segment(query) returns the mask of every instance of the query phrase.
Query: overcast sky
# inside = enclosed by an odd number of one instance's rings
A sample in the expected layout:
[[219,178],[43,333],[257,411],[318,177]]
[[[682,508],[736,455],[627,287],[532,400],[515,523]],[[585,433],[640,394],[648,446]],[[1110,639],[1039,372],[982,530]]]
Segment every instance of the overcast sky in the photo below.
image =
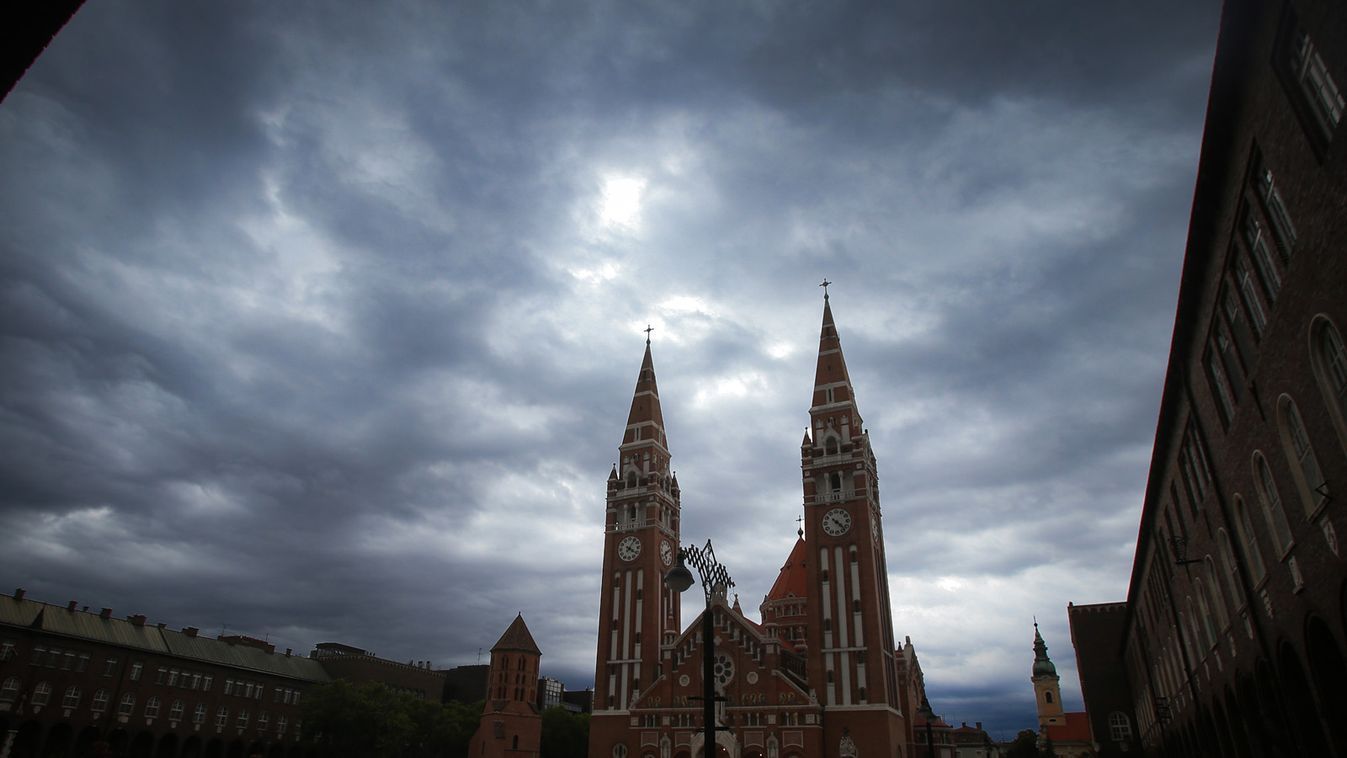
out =
[[605,484],[623,429],[649,325],[688,543],[712,538],[752,616],[793,544],[801,502],[798,446],[808,415],[825,275],[848,364],[880,467],[895,633],[915,641],[936,712],[1008,735],[1035,724],[1029,675],[1035,614],[1062,676],[1068,709],[1081,707],[1065,605],[1124,599],[1172,323],[1219,13],[1218,2],[790,2],[100,2],[85,5],[0,107],[0,581],[42,599],[261,637],[301,652],[328,640],[443,666],[474,663],[521,610],[544,653],[543,671],[581,689],[593,683]]

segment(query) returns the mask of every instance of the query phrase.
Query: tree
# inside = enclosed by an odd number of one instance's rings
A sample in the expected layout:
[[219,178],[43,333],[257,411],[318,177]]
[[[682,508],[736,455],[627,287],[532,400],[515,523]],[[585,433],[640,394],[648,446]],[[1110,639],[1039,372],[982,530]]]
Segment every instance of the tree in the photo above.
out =
[[1006,753],[1006,758],[1039,758],[1039,753],[1037,746],[1037,736],[1034,731],[1025,729],[1019,732]]
[[443,756],[454,758],[466,756],[468,743],[480,719],[482,705],[444,704],[417,699],[412,695],[396,692],[379,683],[354,684],[340,680],[314,688],[306,694],[304,717],[305,736],[323,747],[323,755],[338,758],[423,758]]
[[559,706],[553,706],[542,713],[542,730],[540,751],[542,758],[585,758],[588,750],[589,714],[574,714]]

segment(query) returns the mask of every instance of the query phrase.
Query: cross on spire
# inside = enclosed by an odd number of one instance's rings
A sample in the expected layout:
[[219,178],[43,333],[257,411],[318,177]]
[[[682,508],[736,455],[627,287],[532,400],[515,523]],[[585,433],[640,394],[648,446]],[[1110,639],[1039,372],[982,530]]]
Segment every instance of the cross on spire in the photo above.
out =
[[651,343],[650,338],[650,333],[654,330],[653,327],[648,324],[646,329],[644,331],[647,335],[647,343],[648,347]]
[[824,288],[824,295],[825,301],[828,300],[828,292],[827,287],[833,283],[825,278],[818,286]]
[[797,533],[802,539],[803,535],[803,527],[802,529],[803,516],[797,516],[797,524],[799,525],[797,529]]

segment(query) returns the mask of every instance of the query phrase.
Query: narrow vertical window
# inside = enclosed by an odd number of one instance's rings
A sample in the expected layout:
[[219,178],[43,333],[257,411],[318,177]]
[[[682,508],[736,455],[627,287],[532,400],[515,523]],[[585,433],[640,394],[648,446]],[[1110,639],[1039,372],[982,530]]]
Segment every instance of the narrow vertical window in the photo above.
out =
[[1287,395],[1282,395],[1278,402],[1278,417],[1284,451],[1295,475],[1307,516],[1313,515],[1327,499],[1327,485],[1323,477],[1315,452],[1306,432],[1302,418],[1294,401]]
[[1226,592],[1229,598],[1232,608],[1237,610],[1244,605],[1239,590],[1240,584],[1237,567],[1232,548],[1229,534],[1223,529],[1218,529],[1218,545],[1221,561],[1222,575],[1224,580]]
[[1261,336],[1267,325],[1267,318],[1260,299],[1256,291],[1252,276],[1245,258],[1237,253],[1234,258],[1233,270],[1243,303],[1249,312],[1255,333]]
[[1347,353],[1342,336],[1333,323],[1321,315],[1315,319],[1311,327],[1311,362],[1326,406],[1342,446],[1347,450]]
[[1208,371],[1208,377],[1218,402],[1218,406],[1221,412],[1223,422],[1227,425],[1232,421],[1234,413],[1234,401],[1231,395],[1226,376],[1218,354],[1215,350],[1209,350],[1206,360]]
[[1239,540],[1249,566],[1252,579],[1256,586],[1265,576],[1266,571],[1262,556],[1256,540],[1256,536],[1242,498],[1236,496],[1234,500],[1237,521],[1236,526]]
[[1281,287],[1281,281],[1269,248],[1267,234],[1251,209],[1246,209],[1244,219],[1244,230],[1245,238],[1257,269],[1260,281],[1270,303],[1275,303]]
[[1344,108],[1344,99],[1318,51],[1308,34],[1302,32],[1298,34],[1293,48],[1291,66],[1297,80],[1325,137],[1330,138],[1341,119]]
[[1218,630],[1223,630],[1228,626],[1229,622],[1225,595],[1218,580],[1218,572],[1212,557],[1208,555],[1204,559],[1207,575],[1207,584],[1212,602],[1212,610],[1216,619]]
[[1287,516],[1269,466],[1261,452],[1255,451],[1253,458],[1254,475],[1261,505],[1271,534],[1275,536],[1279,557],[1285,556],[1294,543]]
[[1283,260],[1289,259],[1291,251],[1296,241],[1296,232],[1289,213],[1275,185],[1273,174],[1271,170],[1263,170],[1261,176],[1260,194],[1263,200],[1267,213],[1280,240]]

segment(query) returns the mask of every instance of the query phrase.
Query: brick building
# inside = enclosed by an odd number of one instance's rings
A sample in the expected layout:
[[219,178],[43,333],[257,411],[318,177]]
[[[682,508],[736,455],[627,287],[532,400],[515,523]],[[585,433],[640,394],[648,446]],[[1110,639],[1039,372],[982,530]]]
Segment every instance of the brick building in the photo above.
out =
[[1121,646],[1141,750],[1150,755],[1347,755],[1347,561],[1341,536],[1347,528],[1347,253],[1347,138],[1341,125],[1347,69],[1347,5],[1334,0],[1227,0],[1222,18],[1169,360],[1121,633]]
[[1090,732],[1096,753],[1101,758],[1113,758],[1134,754],[1137,744],[1134,726],[1136,722],[1132,709],[1126,669],[1120,656],[1127,611],[1125,602],[1086,605],[1068,604],[1068,617]]
[[721,587],[711,606],[685,629],[680,620],[680,597],[662,582],[680,547],[680,488],[670,469],[670,456],[649,344],[645,352],[616,465],[608,480],[594,711],[590,723],[590,755],[599,758],[696,758],[703,755],[701,626],[708,613],[716,635],[714,685],[720,697],[716,753],[731,758],[803,758],[807,756],[908,756],[913,741],[911,709],[899,671],[892,624],[875,460],[850,380],[826,294],[809,421],[801,446],[804,522],[801,534],[760,607],[761,624],[746,617]]
[[541,719],[538,704],[539,671],[541,654],[520,613],[492,648],[487,694],[479,727],[470,741],[468,755],[474,758],[539,758],[541,742]]
[[116,619],[108,608],[94,613],[71,604],[60,606],[29,600],[21,590],[0,598],[0,754],[18,758],[41,755],[95,755],[96,743],[105,743],[111,755],[187,757],[309,755],[309,746],[301,742],[301,701],[307,688],[330,679],[318,661],[277,651],[264,641],[241,636],[203,637],[196,628],[173,629],[148,623],[142,614]]
[[[441,702],[446,692],[446,672],[432,669],[430,661],[409,661],[404,663],[378,657],[362,649],[338,643],[327,642],[317,644],[309,656],[321,663],[324,669],[332,679],[343,679],[355,682],[378,682],[397,692],[408,694],[419,699]],[[480,700],[480,695],[469,702]]]

